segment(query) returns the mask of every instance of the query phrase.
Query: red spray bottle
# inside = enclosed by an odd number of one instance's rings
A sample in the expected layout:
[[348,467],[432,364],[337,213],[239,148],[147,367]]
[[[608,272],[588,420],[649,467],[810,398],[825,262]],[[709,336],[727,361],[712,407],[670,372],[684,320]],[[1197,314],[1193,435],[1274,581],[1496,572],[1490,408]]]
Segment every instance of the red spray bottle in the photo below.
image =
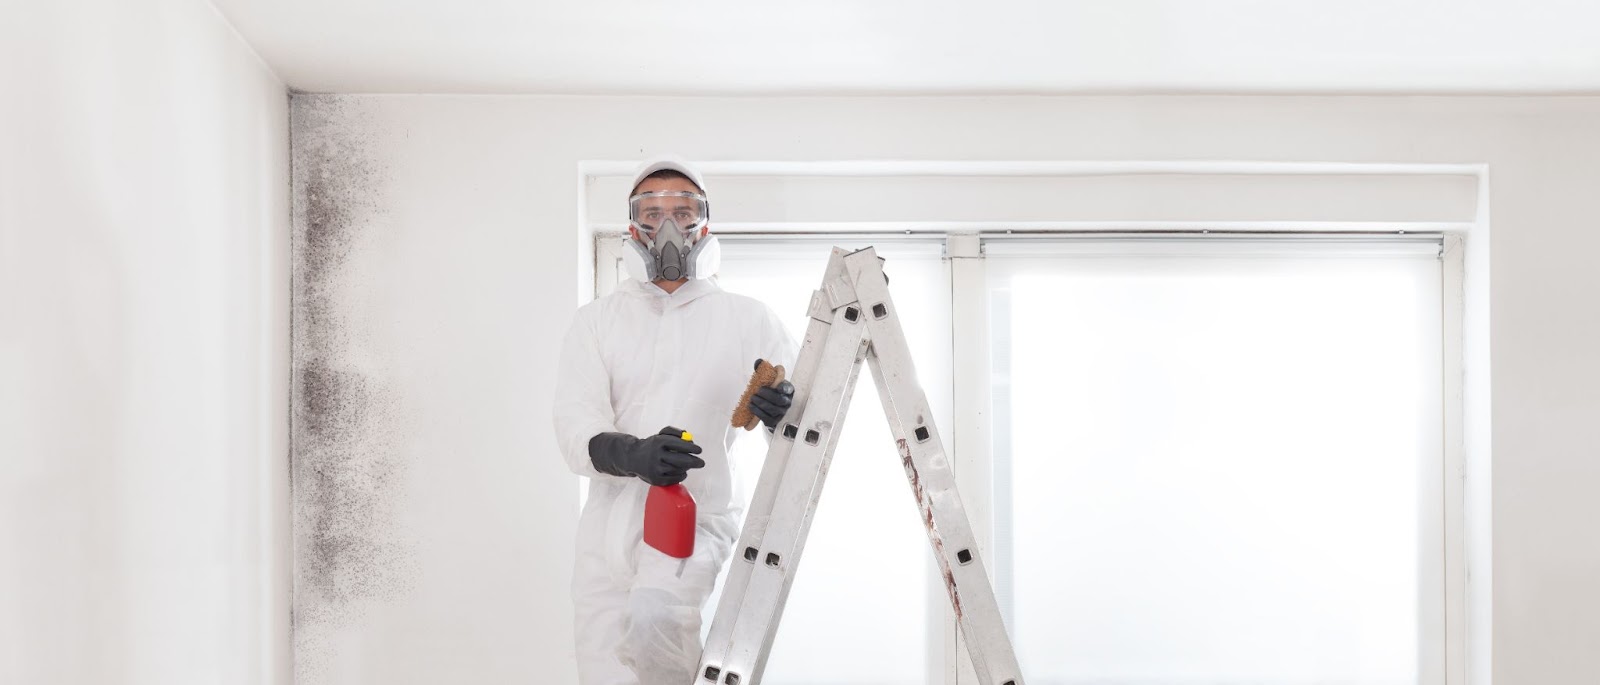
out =
[[[684,560],[693,554],[696,528],[696,504],[688,490],[681,483],[668,486],[651,486],[645,505],[643,538],[646,543],[665,554]],[[682,440],[693,442],[693,435],[687,431],[682,434]]]

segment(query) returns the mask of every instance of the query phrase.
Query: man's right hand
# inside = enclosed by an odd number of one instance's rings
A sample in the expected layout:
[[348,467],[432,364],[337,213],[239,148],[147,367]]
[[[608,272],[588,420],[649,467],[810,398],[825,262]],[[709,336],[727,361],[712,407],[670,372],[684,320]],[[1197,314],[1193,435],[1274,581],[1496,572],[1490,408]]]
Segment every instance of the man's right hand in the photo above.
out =
[[706,463],[695,455],[702,452],[702,447],[682,439],[683,430],[668,425],[656,435],[641,439],[624,433],[600,433],[589,441],[589,451],[592,463],[601,472],[619,476],[635,476],[653,485],[665,486],[680,483],[686,479],[688,470],[703,467]]

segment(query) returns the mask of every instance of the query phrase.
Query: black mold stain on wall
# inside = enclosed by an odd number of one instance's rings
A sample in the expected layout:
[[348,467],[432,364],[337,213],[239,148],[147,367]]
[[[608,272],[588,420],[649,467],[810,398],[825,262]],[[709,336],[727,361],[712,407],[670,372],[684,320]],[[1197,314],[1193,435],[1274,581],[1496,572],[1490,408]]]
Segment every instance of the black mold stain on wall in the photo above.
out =
[[316,627],[338,626],[360,611],[365,602],[392,599],[406,592],[414,575],[411,543],[397,522],[406,470],[396,400],[382,354],[366,337],[359,292],[375,285],[362,279],[361,253],[384,224],[386,175],[375,154],[379,134],[354,98],[297,94],[291,105],[293,227],[294,242],[291,431],[291,485],[294,526],[295,574],[293,621],[299,671],[314,660]]

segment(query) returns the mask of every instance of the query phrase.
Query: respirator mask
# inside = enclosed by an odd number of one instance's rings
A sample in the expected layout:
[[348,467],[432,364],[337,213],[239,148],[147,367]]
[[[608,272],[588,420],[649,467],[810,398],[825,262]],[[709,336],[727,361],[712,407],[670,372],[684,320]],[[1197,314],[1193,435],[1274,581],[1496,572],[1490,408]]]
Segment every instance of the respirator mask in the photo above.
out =
[[720,265],[720,249],[714,236],[702,235],[708,221],[708,204],[705,197],[699,193],[678,191],[640,193],[629,198],[629,221],[637,236],[626,241],[629,249],[625,250],[623,261],[629,276],[642,281],[694,279],[710,278]]

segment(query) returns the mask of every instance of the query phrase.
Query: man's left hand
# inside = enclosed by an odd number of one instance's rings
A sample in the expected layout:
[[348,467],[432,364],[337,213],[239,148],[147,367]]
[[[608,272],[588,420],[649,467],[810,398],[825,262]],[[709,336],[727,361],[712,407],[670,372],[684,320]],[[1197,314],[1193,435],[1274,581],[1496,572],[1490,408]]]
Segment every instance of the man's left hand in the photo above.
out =
[[748,405],[749,410],[767,426],[768,430],[773,430],[782,419],[790,407],[795,390],[794,386],[786,380],[781,382],[775,387],[761,387],[752,395]]

